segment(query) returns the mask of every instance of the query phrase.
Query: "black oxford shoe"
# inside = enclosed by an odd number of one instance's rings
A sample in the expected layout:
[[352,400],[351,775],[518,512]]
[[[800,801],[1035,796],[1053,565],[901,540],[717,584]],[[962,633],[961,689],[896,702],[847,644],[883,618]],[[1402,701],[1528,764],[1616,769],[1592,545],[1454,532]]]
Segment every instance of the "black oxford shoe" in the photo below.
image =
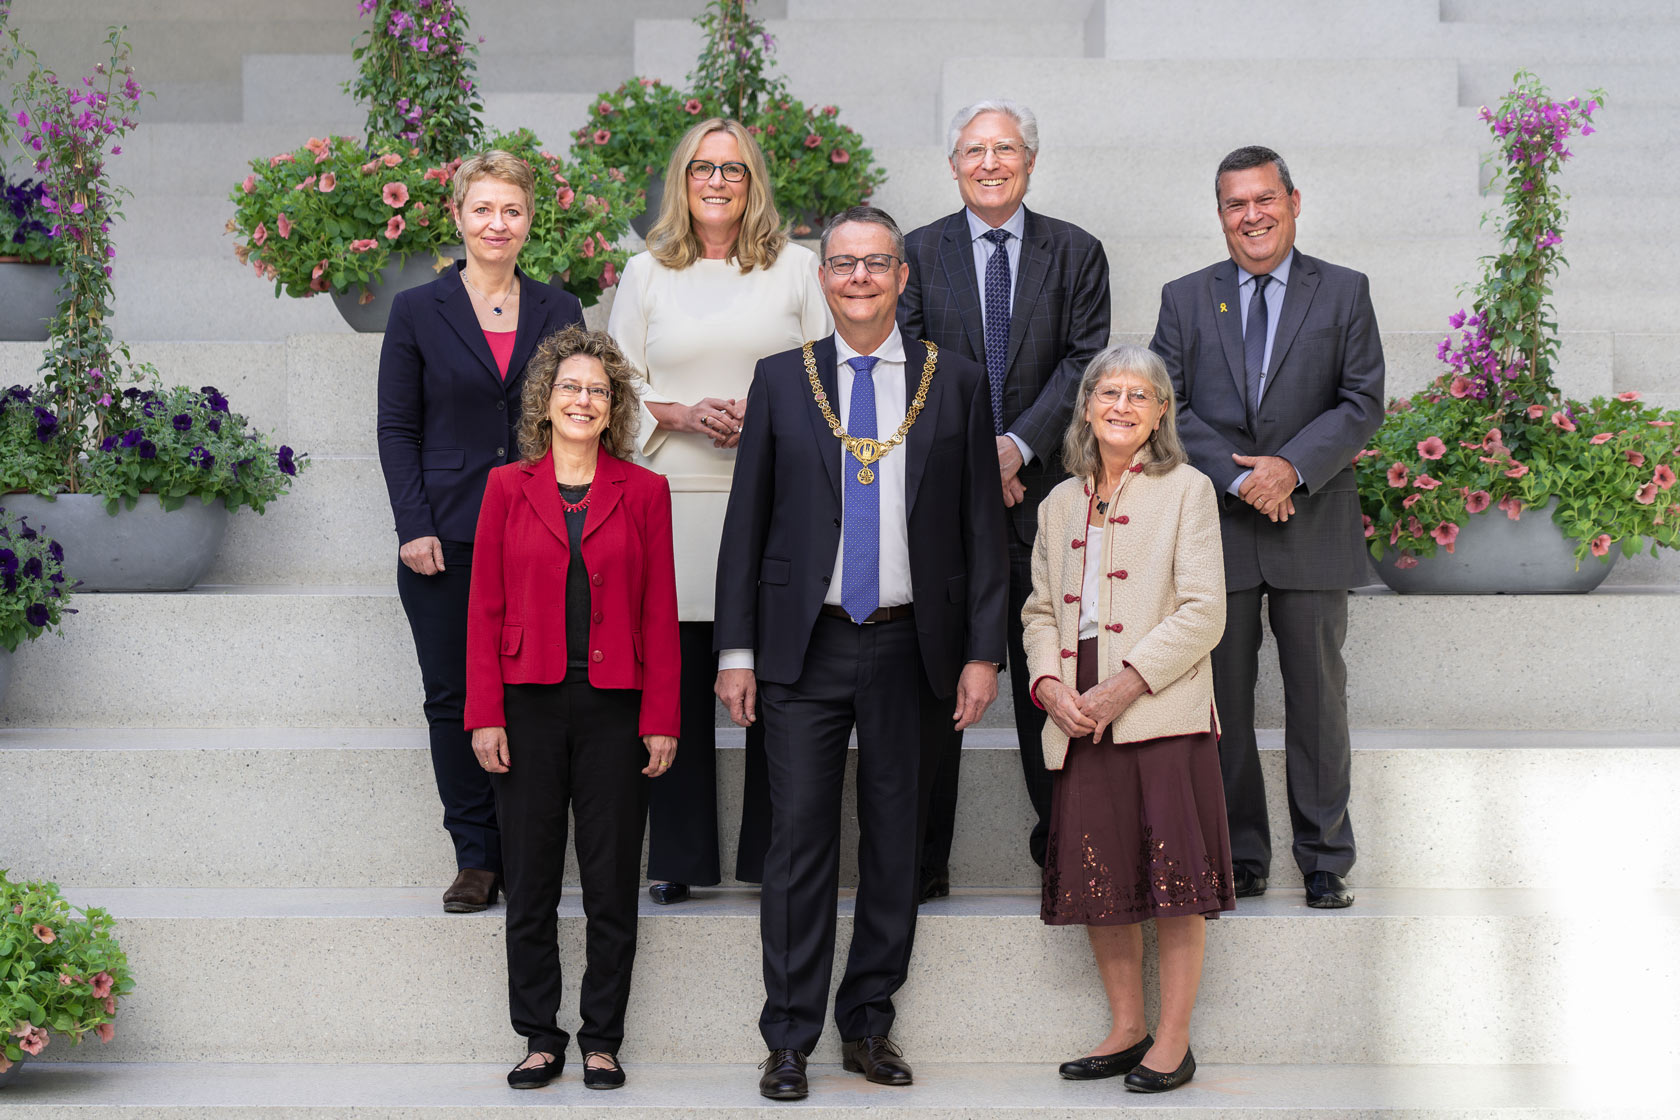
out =
[[759,1080],[759,1091],[762,1097],[774,1100],[801,1100],[809,1095],[805,1055],[795,1049],[773,1049],[759,1067],[765,1071]]
[[1234,869],[1232,879],[1235,897],[1239,898],[1260,896],[1264,894],[1269,883],[1265,876],[1257,875],[1245,868],[1238,867]]
[[909,1064],[903,1060],[902,1051],[885,1036],[868,1036],[861,1039],[842,1043],[843,1067],[847,1072],[861,1073],[872,1083],[893,1086],[906,1086],[912,1084],[913,1076]]
[[924,903],[934,899],[948,897],[950,892],[949,874],[923,871],[920,888],[919,903]]
[[1329,909],[1349,907],[1355,898],[1348,889],[1343,877],[1334,873],[1320,870],[1309,873],[1305,879],[1306,902],[1309,907]]
[[668,905],[689,900],[691,896],[688,885],[680,883],[669,882],[652,884],[648,889],[648,893],[654,902],[661,905]]
[[1140,1065],[1126,1076],[1124,1083],[1128,1090],[1151,1093],[1165,1092],[1176,1089],[1189,1082],[1194,1074],[1197,1065],[1188,1047],[1185,1057],[1178,1068],[1170,1073],[1161,1073]]
[[1106,1055],[1093,1055],[1062,1063],[1058,1072],[1062,1078],[1072,1080],[1096,1080],[1127,1074],[1136,1068],[1153,1044],[1153,1037],[1146,1034],[1142,1041],[1124,1050]]

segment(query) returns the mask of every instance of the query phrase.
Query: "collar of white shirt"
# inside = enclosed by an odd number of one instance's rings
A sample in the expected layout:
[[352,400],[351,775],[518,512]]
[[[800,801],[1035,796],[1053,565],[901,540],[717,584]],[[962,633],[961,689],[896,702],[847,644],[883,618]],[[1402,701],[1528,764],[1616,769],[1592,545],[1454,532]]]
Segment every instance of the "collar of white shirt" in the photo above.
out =
[[[907,360],[901,332],[895,323],[887,339],[872,353],[881,361],[903,363]],[[837,352],[837,365],[844,365],[855,357],[863,356],[846,342],[837,330],[833,335]]]

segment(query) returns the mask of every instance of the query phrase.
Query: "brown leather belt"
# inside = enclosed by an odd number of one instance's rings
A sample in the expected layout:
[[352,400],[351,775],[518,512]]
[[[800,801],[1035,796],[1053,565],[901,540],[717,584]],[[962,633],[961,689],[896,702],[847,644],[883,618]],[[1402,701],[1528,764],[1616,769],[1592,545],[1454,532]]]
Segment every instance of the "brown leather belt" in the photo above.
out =
[[[864,620],[863,624],[870,624],[909,618],[913,617],[913,604],[903,604],[901,605],[879,607]],[[838,605],[825,603],[821,608],[821,614],[849,621],[853,621],[844,608]]]

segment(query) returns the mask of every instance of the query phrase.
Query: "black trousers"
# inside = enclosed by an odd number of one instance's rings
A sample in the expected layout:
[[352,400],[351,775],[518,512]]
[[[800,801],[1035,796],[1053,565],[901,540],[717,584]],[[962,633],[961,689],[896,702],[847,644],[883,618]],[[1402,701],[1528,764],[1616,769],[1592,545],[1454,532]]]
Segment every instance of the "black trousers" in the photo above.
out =
[[1319,869],[1345,876],[1355,861],[1355,842],[1348,807],[1351,756],[1346,703],[1346,670],[1341,651],[1347,632],[1348,594],[1345,590],[1291,590],[1262,586],[1227,593],[1227,629],[1212,655],[1215,695],[1221,726],[1220,755],[1229,822],[1233,866],[1268,876],[1272,850],[1264,786],[1254,732],[1254,697],[1261,640],[1261,598],[1266,598],[1270,625],[1277,642],[1285,699],[1285,736],[1287,796],[1293,831],[1293,856],[1303,875]]
[[[1044,866],[1053,791],[1053,775],[1044,766],[1041,737],[1046,713],[1034,704],[1029,693],[1031,678],[1026,662],[1021,611],[1031,591],[1031,544],[1020,540],[1012,524],[1007,527],[1009,560],[1008,665],[1016,731],[1025,786],[1036,816],[1028,837],[1029,855],[1038,866]],[[924,876],[947,875],[955,828],[963,737],[948,721],[934,732],[939,754],[938,770],[930,794],[929,818],[921,859]]]
[[952,705],[938,701],[925,681],[913,618],[860,626],[847,620],[818,616],[800,678],[790,686],[761,681],[759,693],[772,805],[771,836],[761,895],[761,927],[766,998],[759,1025],[766,1046],[812,1052],[821,1035],[830,985],[835,942],[842,796],[851,730],[857,728],[858,884],[852,937],[846,968],[835,1001],[835,1019],[843,1041],[889,1033],[894,1019],[893,995],[904,982],[913,945],[919,882],[918,858],[928,786],[937,757],[923,725]]
[[637,732],[640,691],[595,689],[577,672],[559,685],[505,685],[509,772],[491,776],[503,831],[507,907],[506,944],[510,1012],[514,1030],[527,1039],[528,1051],[564,1052],[569,1036],[555,1025],[563,989],[557,938],[557,908],[562,895],[568,806],[577,824],[575,841],[586,922],[586,962],[581,985],[579,1050],[618,1053],[635,956],[642,837],[647,780],[640,774],[648,756]]
[[453,840],[458,868],[502,871],[502,850],[489,774],[480,767],[471,748],[471,735],[462,727],[466,694],[466,652],[468,605],[473,545],[469,542],[446,542],[442,542],[445,570],[433,576],[421,576],[398,562],[397,587],[412,633],[421,672],[435,781],[444,811],[443,824]]
[[[717,704],[714,692],[717,669],[712,622],[680,622],[682,736],[672,767],[650,786],[648,875],[649,879],[706,886],[720,883],[715,739]],[[770,829],[769,791],[765,768],[763,723],[761,719],[746,729],[744,797],[734,878],[744,882],[761,882]]]

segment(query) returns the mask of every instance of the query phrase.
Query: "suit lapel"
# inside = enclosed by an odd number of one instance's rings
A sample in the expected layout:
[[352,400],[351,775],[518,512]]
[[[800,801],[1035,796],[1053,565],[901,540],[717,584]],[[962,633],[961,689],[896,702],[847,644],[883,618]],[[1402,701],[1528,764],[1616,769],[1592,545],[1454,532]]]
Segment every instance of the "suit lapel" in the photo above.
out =
[[966,210],[961,210],[946,220],[941,243],[941,266],[948,288],[956,303],[956,312],[964,328],[964,334],[970,349],[967,355],[984,364],[984,344],[980,290],[975,272],[972,241],[967,227]]
[[[907,434],[903,453],[907,454],[905,505],[907,515],[914,510],[916,499],[932,447],[938,413],[938,398],[942,381],[936,367],[921,416]],[[913,404],[927,355],[926,345],[919,342],[906,342],[905,399],[907,409]]]
[[502,379],[494,358],[473,310],[470,299],[457,267],[446,270],[439,278],[437,296],[443,318],[458,335],[464,344],[479,360],[484,370],[500,384]]
[[[804,407],[837,503],[842,500],[840,469],[840,455],[844,453],[843,447],[834,436],[808,386],[806,374],[801,360],[799,372],[799,395],[804,403]],[[840,396],[838,392],[837,353],[834,337],[830,335],[813,343],[813,355],[824,394],[831,409],[844,427],[844,418],[840,416]]]
[[1311,259],[1297,252],[1294,257],[1277,328],[1274,335],[1265,391],[1269,396],[1274,381],[1282,367],[1283,360],[1302,326],[1319,283],[1319,272]]
[[585,518],[582,539],[587,540],[612,512],[620,500],[627,475],[622,462],[602,449],[598,456],[595,477],[590,489],[590,502]]
[[522,486],[522,491],[540,519],[563,546],[569,549],[569,536],[554,471],[552,448],[537,464],[525,466],[526,476]]
[[1216,321],[1219,335],[1239,400],[1246,401],[1248,397],[1244,358],[1241,306],[1238,294],[1236,264],[1228,260],[1215,267],[1210,280],[1210,308]]
[[1012,369],[1025,337],[1037,302],[1043,291],[1053,255],[1049,237],[1037,215],[1026,209],[1010,317],[1010,328],[1005,371]]
[[506,382],[510,387],[522,371],[530,355],[541,340],[539,333],[541,325],[547,321],[548,292],[546,288],[533,285],[524,273],[520,271],[521,296],[515,344],[509,364]]

